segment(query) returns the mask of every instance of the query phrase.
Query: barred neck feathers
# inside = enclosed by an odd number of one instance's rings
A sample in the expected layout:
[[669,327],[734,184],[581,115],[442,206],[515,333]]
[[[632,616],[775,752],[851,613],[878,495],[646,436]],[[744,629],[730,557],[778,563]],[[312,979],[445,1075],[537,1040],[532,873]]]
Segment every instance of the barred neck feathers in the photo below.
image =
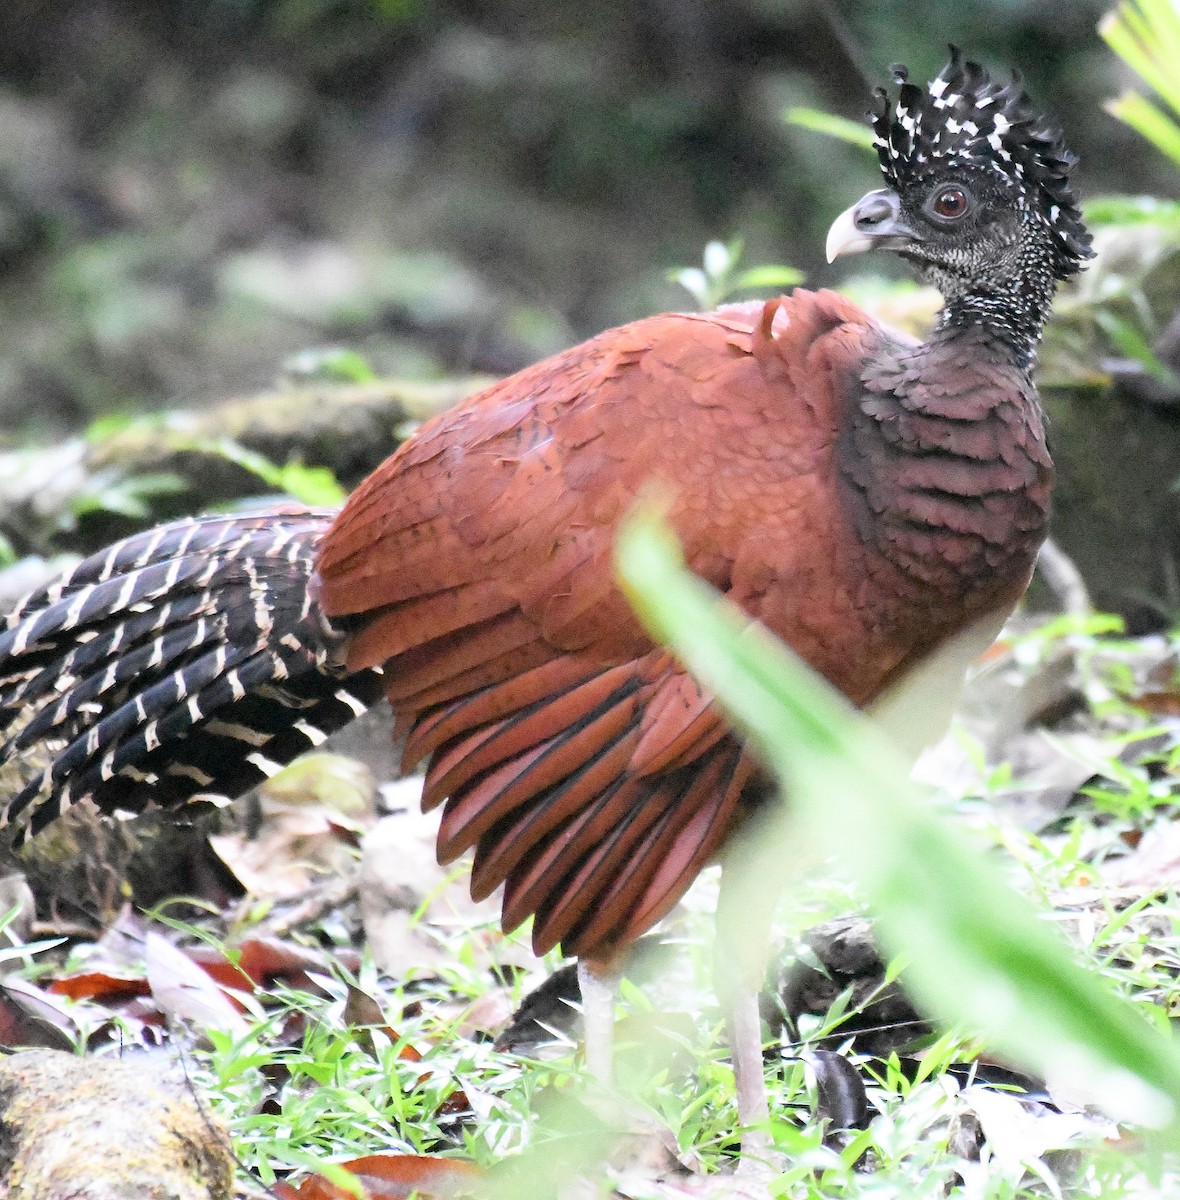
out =
[[928,343],[928,351],[941,360],[944,343],[967,330],[981,330],[987,335],[982,344],[993,343],[997,357],[1007,357],[1022,373],[1031,376],[1057,280],[1046,262],[1039,240],[1026,232],[1012,241],[1010,260],[991,270],[986,262],[976,263],[969,277],[949,272],[931,260],[919,263],[919,274],[940,289],[945,300]]
[[1005,356],[1024,374],[1030,376],[1036,365],[1038,350],[1056,281],[1034,253],[1024,254],[1014,278],[1001,275],[991,281],[977,274],[969,289],[958,289],[934,267],[929,267],[921,273],[941,290],[945,299],[928,343],[928,351],[941,359],[944,344],[966,330],[981,329],[1000,355]]

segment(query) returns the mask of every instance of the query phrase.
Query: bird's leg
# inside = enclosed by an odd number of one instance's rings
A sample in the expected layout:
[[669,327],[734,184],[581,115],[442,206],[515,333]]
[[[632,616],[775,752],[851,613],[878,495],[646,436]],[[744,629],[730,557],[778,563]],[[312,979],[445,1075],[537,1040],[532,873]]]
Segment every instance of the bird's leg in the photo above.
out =
[[742,1127],[742,1150],[759,1149],[768,1145],[764,1130],[770,1118],[763,1069],[763,1049],[762,1026],[757,993],[754,988],[735,988],[729,999],[726,1021],[735,1076],[736,1096],[739,1120]]
[[724,1008],[735,1078],[736,1097],[741,1134],[741,1170],[755,1169],[768,1159],[770,1150],[769,1114],[763,1065],[763,1042],[759,998],[764,981],[770,946],[770,928],[777,888],[765,886],[766,877],[757,868],[757,855],[739,854],[727,856],[723,870],[717,908],[717,935],[715,957],[716,989]]
[[584,959],[578,959],[577,974],[582,1001],[586,1064],[589,1072],[599,1084],[609,1087],[613,1079],[613,1061],[615,1005],[618,990],[619,974],[612,964],[592,963]]
[[627,1171],[636,1168],[661,1173],[680,1173],[684,1168],[676,1138],[664,1123],[613,1087],[614,1013],[619,984],[626,958],[625,952],[605,961],[579,959],[577,973],[581,993],[587,1070],[593,1081],[584,1090],[581,1100],[598,1119],[609,1139],[609,1151],[604,1148],[603,1157],[583,1182],[591,1183],[587,1191],[561,1189],[561,1196],[600,1195],[600,1168],[609,1163],[611,1170]]

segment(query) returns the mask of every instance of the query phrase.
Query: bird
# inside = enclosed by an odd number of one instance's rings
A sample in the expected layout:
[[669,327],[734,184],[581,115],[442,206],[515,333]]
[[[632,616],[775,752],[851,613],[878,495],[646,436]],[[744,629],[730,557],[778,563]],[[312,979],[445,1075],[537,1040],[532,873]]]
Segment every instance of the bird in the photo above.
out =
[[[827,258],[888,249],[943,293],[943,307],[924,341],[888,329],[837,292],[800,290],[773,299],[635,320],[522,370],[423,424],[335,512],[279,503],[264,511],[186,519],[119,541],[20,602],[0,627],[0,760],[45,745],[51,758],[2,811],[14,840],[34,834],[83,798],[109,814],[178,808],[209,795],[238,796],[386,696],[408,767],[425,763],[424,808],[440,808],[439,861],[473,852],[470,889],[477,899],[503,888],[502,925],[510,931],[532,917],[532,948],[577,956],[587,1015],[587,1062],[608,1077],[613,975],[628,946],[670,913],[699,872],[740,840],[774,796],[761,765],[709,693],[644,632],[623,596],[611,565],[614,535],[646,488],[658,486],[689,567],[789,645],[850,700],[913,749],[942,732],[970,661],[988,645],[1027,587],[1048,521],[1053,471],[1032,371],[1054,291],[1093,255],[1072,181],[1076,161],[1058,128],[1033,105],[1017,72],[1003,84],[953,46],[946,67],[924,88],[894,66],[893,89],[877,88],[868,117],[884,182],[835,219],[827,238]],[[742,1128],[766,1126],[756,969],[744,966],[723,980]],[[767,913],[736,912],[734,922],[768,922]]]

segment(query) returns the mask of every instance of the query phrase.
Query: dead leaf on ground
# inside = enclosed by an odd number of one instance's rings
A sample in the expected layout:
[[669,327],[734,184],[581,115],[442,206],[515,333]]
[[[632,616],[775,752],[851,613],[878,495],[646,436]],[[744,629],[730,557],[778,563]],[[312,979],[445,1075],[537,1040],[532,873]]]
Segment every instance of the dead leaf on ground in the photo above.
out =
[[56,980],[48,988],[51,993],[66,996],[72,1000],[93,999],[109,1004],[115,1004],[134,997],[150,995],[151,989],[147,980],[141,977],[118,976],[100,971],[89,971]]
[[[370,1200],[404,1200],[412,1194],[435,1200],[449,1200],[453,1197],[476,1195],[485,1181],[485,1173],[474,1164],[463,1160],[411,1155],[371,1155],[336,1165],[352,1174],[362,1183]],[[287,1184],[279,1185],[275,1192],[286,1200],[355,1200],[355,1194],[317,1174],[304,1180],[297,1188]]]
[[155,1001],[168,1017],[195,1025],[199,1030],[216,1029],[226,1031],[238,1039],[247,1036],[250,1027],[240,1014],[238,1005],[217,985],[206,971],[159,933],[149,932],[145,944],[145,961],[147,977]]
[[989,1153],[988,1167],[992,1175],[999,1174],[1013,1183],[1019,1183],[1030,1166],[1041,1163],[1049,1152],[1070,1148],[1084,1141],[1092,1141],[1117,1133],[1117,1125],[1080,1112],[1057,1112],[1038,1101],[1013,1095],[982,1086],[971,1086],[962,1090],[961,1097],[964,1103],[978,1117]]
[[58,998],[16,975],[9,974],[0,981],[0,1045],[8,1047],[43,1047],[48,1049],[71,1050],[80,1031],[72,1015]]
[[1177,886],[1180,882],[1180,825],[1170,821],[1158,824],[1145,833],[1134,850],[1121,857],[1108,859],[1102,866],[1102,877],[1109,885],[1133,888],[1142,894]]
[[499,903],[496,899],[477,903],[470,900],[467,870],[461,867],[440,868],[435,850],[439,813],[420,813],[421,776],[398,781],[381,789],[391,810],[363,837],[359,890],[361,915],[367,942],[380,971],[398,979],[439,970],[450,962],[451,952],[446,944],[453,930],[485,930],[486,952],[478,956],[486,966],[517,960],[522,965],[532,962],[525,946],[518,951],[498,932]]
[[356,868],[355,836],[373,823],[376,785],[368,768],[352,759],[325,753],[306,756],[275,776],[260,791],[258,800],[263,824],[256,832],[242,831],[211,836],[209,844],[250,895],[257,898],[288,899],[300,897],[320,877],[345,875]]
[[[358,1032],[368,1035],[366,1040],[370,1050],[372,1047],[371,1030],[378,1029],[396,1046],[402,1038],[387,1022],[382,1008],[374,998],[356,986],[350,984],[342,1017],[347,1026],[357,1028]],[[417,1063],[422,1060],[422,1054],[407,1042],[398,1051],[397,1058]]]
[[863,1075],[847,1056],[830,1050],[816,1049],[807,1053],[805,1060],[815,1082],[816,1096],[816,1119],[828,1121],[828,1132],[867,1128],[870,1109]]

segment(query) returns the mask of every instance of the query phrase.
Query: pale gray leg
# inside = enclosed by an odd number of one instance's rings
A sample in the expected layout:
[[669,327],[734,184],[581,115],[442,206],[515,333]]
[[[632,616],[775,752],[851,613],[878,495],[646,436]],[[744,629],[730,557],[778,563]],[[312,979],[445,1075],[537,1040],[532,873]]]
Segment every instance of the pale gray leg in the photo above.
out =
[[603,1086],[610,1086],[613,1079],[613,1060],[615,1005],[618,988],[618,975],[613,973],[598,973],[583,960],[578,959],[577,974],[582,1000],[586,1063],[589,1073]]
[[777,891],[757,869],[757,855],[726,856],[717,906],[717,937],[715,957],[716,989],[724,1009],[735,1076],[736,1099],[741,1130],[742,1169],[755,1169],[767,1159],[771,1142],[768,1130],[769,1114],[763,1064],[763,1041],[759,1002],[770,952],[770,928]]
[[739,1120],[743,1129],[742,1139],[743,1153],[755,1144],[764,1148],[768,1143],[764,1132],[769,1119],[763,1061],[763,1042],[758,993],[752,989],[735,988],[728,999],[726,1018],[728,1035],[735,1074],[736,1096]]

